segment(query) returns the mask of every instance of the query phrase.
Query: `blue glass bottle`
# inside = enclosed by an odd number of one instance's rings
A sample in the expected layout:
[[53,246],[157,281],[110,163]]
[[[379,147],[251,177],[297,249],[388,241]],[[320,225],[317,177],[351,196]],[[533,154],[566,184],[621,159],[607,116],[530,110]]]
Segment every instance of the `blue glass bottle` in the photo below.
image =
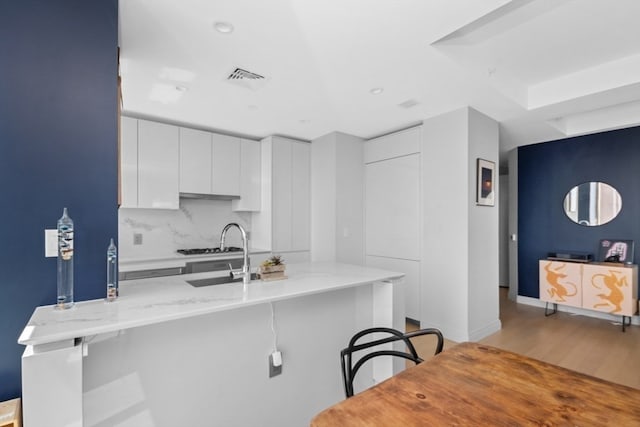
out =
[[109,302],[115,301],[117,298],[119,293],[118,288],[118,272],[117,249],[116,245],[114,243],[113,238],[111,238],[110,243],[107,250],[107,295],[106,300]]
[[58,221],[57,225],[58,243],[57,274],[57,302],[56,307],[59,309],[67,309],[72,307],[74,303],[73,290],[74,281],[73,272],[74,240],[74,227],[72,219],[68,215],[67,209],[65,206],[62,217]]

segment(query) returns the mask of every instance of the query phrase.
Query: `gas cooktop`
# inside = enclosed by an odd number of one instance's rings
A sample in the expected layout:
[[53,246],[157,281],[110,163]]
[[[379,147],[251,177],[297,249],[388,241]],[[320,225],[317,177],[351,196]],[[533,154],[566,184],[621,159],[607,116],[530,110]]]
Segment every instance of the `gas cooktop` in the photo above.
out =
[[242,248],[230,246],[223,249],[219,247],[211,248],[204,248],[184,249],[180,249],[176,251],[179,253],[185,255],[191,255],[214,254],[218,254],[230,252],[237,252],[242,251]]

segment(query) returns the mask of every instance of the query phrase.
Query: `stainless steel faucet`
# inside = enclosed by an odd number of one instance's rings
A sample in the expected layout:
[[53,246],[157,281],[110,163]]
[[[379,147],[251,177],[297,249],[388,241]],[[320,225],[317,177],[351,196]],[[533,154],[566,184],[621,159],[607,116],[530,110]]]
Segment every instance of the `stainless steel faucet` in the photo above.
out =
[[243,251],[243,266],[241,270],[235,269],[231,269],[231,276],[234,278],[243,277],[243,284],[248,284],[251,280],[251,273],[249,253],[249,240],[246,232],[242,226],[236,223],[228,223],[223,229],[221,235],[220,248],[223,252],[225,248],[225,239],[228,230],[233,227],[237,227],[240,231],[242,239]]

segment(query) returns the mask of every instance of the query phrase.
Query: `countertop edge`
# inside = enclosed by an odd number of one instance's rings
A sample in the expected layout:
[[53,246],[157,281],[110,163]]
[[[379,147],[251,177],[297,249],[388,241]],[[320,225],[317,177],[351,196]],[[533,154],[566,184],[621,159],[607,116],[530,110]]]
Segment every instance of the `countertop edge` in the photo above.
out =
[[[364,267],[370,272],[374,271],[382,274],[376,274],[346,283],[341,281],[325,286],[315,286],[311,288],[304,288],[279,294],[261,296],[247,301],[241,300],[218,305],[214,304],[215,298],[211,297],[210,304],[186,310],[184,309],[171,313],[150,314],[139,319],[130,319],[93,326],[71,328],[70,331],[55,332],[49,333],[44,336],[33,338],[24,337],[29,329],[38,327],[38,320],[33,321],[41,313],[45,316],[51,316],[43,310],[54,310],[54,305],[37,307],[18,340],[18,344],[26,346],[33,346],[46,344],[129,329],[219,312],[228,311],[260,304],[296,298],[360,286],[377,282],[394,281],[405,277],[403,273],[394,272]],[[101,299],[77,302],[76,306],[82,306],[102,304],[110,308],[118,308],[119,301],[108,303]],[[257,281],[248,286],[263,287],[264,283]],[[295,279],[286,279],[293,283]],[[82,318],[77,320],[83,322]],[[75,319],[70,319],[71,323]]]

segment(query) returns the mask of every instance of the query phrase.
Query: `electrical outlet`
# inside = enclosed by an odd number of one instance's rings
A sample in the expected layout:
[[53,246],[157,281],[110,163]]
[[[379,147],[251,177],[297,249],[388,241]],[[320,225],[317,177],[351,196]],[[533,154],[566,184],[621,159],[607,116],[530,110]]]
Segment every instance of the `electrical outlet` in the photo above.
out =
[[277,351],[269,355],[269,378],[282,374],[282,359],[281,352]]
[[45,229],[45,257],[57,257],[58,246],[58,242],[57,229]]
[[133,238],[133,244],[136,245],[142,245],[143,241],[143,234],[141,233],[134,233]]

